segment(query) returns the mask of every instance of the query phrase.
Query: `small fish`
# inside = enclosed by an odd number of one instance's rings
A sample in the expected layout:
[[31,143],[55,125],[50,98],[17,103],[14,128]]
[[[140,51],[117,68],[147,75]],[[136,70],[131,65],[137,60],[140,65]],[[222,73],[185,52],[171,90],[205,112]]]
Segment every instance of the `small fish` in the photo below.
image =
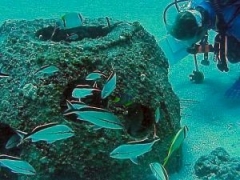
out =
[[169,149],[167,157],[164,159],[164,163],[163,165],[164,167],[167,163],[170,157],[173,153],[174,152],[179,149],[179,148],[182,144],[186,136],[186,134],[188,130],[187,126],[183,126],[177,133],[174,137],[172,141],[171,145]]
[[155,142],[159,141],[161,139],[157,139],[150,143],[140,144],[125,144],[121,145],[115,149],[110,153],[110,157],[118,159],[130,159],[133,163],[138,164],[138,162],[137,157],[146,153],[152,150],[152,146],[153,146]]
[[66,40],[75,41],[80,37],[76,34],[75,33],[68,35],[66,38]]
[[152,163],[149,164],[150,168],[157,180],[169,180],[169,179],[166,169],[160,164],[156,162]]
[[15,134],[14,134],[10,137],[5,146],[5,149],[10,149],[15,147],[20,143],[22,139],[21,136],[20,137],[17,133]]
[[5,73],[2,72],[2,68],[3,69],[1,65],[0,72],[0,78],[5,78],[11,76],[9,74]]
[[103,76],[105,77],[105,75],[99,71],[95,71],[91,73],[87,75],[88,76],[84,79],[88,80],[92,80],[95,81],[99,79]]
[[87,108],[83,108],[77,111],[72,111],[68,113],[64,113],[66,114],[64,115],[75,114],[77,115],[77,119],[89,122],[95,125],[96,125],[97,129],[101,128],[118,129],[123,129],[123,126],[118,117],[114,115],[114,114],[103,109],[93,107],[89,107]]
[[116,87],[116,81],[117,81],[116,77],[116,73],[113,73],[112,71],[112,73],[109,77],[106,84],[104,86],[101,92],[101,98],[104,99],[110,95],[114,90]]
[[158,107],[155,111],[155,121],[157,124],[160,120],[161,119],[160,108]]
[[85,88],[74,88],[72,92],[72,97],[80,99],[84,98],[88,96],[93,95],[93,92],[100,92],[100,90],[96,88],[91,88],[87,87]]
[[30,139],[33,141],[31,142],[45,141],[50,144],[55,142],[56,141],[64,139],[66,139],[73,136],[74,134],[73,130],[69,127],[66,125],[60,125],[56,123],[51,123],[39,126],[38,126],[30,133],[26,135],[23,139],[23,140]]
[[14,130],[15,132],[16,133],[12,135],[7,142],[5,146],[5,149],[10,149],[16,147],[20,144],[22,143],[23,139],[27,134],[28,133],[18,130]]
[[82,102],[76,101],[71,102],[68,100],[66,100],[67,108],[64,113],[66,113],[70,111],[77,110],[81,110],[79,109],[84,108],[89,107],[89,106]]
[[83,25],[83,16],[79,13],[71,12],[73,13],[68,13],[63,16],[62,16],[61,20],[63,21],[61,22],[58,23],[61,24],[61,27],[66,30],[66,29],[70,29],[79,27]]
[[59,68],[53,65],[47,65],[45,66],[44,66],[37,70],[34,74],[44,74],[51,75],[59,71]]
[[123,106],[127,107],[133,104],[133,97],[130,95],[126,93],[122,93],[119,97],[115,97],[113,100],[113,101],[116,105],[117,106]]
[[20,160],[21,159],[12,156],[4,155],[0,155],[0,166],[8,168],[12,171],[11,172],[19,174],[31,175],[35,175],[36,173],[35,169],[31,166],[28,162]]

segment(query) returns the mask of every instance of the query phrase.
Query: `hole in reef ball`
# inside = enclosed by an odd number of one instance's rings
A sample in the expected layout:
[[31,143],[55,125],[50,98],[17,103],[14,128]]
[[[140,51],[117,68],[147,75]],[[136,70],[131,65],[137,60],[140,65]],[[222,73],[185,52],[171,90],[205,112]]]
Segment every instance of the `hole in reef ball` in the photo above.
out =
[[124,118],[125,119],[125,123],[124,124],[127,131],[132,137],[141,138],[147,136],[153,129],[153,118],[151,110],[149,108],[138,103],[137,103],[130,105],[128,108],[127,113]]
[[16,134],[16,131],[7,124],[3,123],[0,123],[0,154],[10,154],[14,156],[14,155],[19,156],[21,152],[20,153],[21,149],[17,147],[14,147],[10,149],[8,149],[5,147],[8,141],[12,136]]
[[[93,87],[94,81],[88,81],[84,79],[77,79],[77,80],[70,82],[66,87],[64,91],[60,100],[60,107],[63,114],[66,109],[67,111],[67,107],[66,100],[70,101],[71,103],[78,102],[80,100],[72,97],[72,92],[77,86],[78,85],[88,85],[91,87]],[[85,103],[86,105],[105,109],[107,106],[108,99],[101,99],[101,93],[97,91],[93,91],[93,95],[91,95],[81,99],[81,102]],[[64,118],[67,118],[69,120],[76,122],[80,122],[77,120],[75,115],[69,115]]]
[[[8,141],[12,136],[16,134],[16,131],[7,124],[3,123],[0,123],[0,154],[4,154],[14,156],[19,157],[21,152],[21,149],[17,147],[14,147],[10,149],[6,149],[5,147]],[[12,173],[8,168],[1,167],[0,179],[2,180],[6,179],[17,180],[17,174]]]

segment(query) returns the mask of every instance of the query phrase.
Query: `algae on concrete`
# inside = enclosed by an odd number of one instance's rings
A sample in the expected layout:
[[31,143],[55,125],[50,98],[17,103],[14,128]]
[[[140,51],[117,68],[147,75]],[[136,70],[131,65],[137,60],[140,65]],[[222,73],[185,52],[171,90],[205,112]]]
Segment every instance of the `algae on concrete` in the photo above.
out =
[[[41,41],[34,33],[39,29],[55,23],[56,19],[40,19],[32,21],[18,20],[7,20],[0,28],[2,42],[0,62],[6,72],[10,74],[10,77],[1,79],[0,123],[5,123],[13,128],[28,132],[38,125],[50,122],[68,123],[74,130],[76,135],[72,138],[49,145],[43,142],[32,144],[26,141],[22,146],[19,155],[33,166],[38,173],[33,177],[20,177],[24,179],[44,180],[59,178],[58,174],[71,174],[78,179],[101,180],[106,179],[111,180],[134,179],[143,180],[150,174],[149,163],[158,161],[162,164],[174,134],[180,129],[180,109],[179,100],[173,91],[168,79],[168,62],[153,36],[146,31],[139,22],[121,22],[115,28],[105,36],[94,39],[85,38],[81,41],[68,43],[62,42]],[[108,75],[113,71],[117,73],[117,87],[107,100],[102,100],[96,97],[90,99],[91,103],[102,108],[106,108],[120,118],[129,130],[124,131],[104,129],[93,131],[89,123],[72,121],[74,118],[63,117],[63,112],[66,108],[66,99],[71,100],[71,93],[74,87],[78,84],[86,83],[84,77],[96,69]],[[150,139],[153,135],[154,113],[157,107],[160,108],[162,118],[157,126],[157,136],[161,139],[153,147],[152,151],[139,158],[140,162],[138,166],[127,160],[119,160],[110,158],[109,153],[118,146],[134,140],[148,136]],[[60,71],[50,76],[35,76],[35,72],[44,65],[55,65]],[[115,106],[113,98],[125,96],[130,96],[132,106]],[[106,24],[105,18],[85,19],[84,25]],[[120,22],[110,19],[111,24]],[[11,150],[3,152],[11,154]],[[135,117],[134,113],[141,113]],[[172,167],[177,169],[173,163]]]

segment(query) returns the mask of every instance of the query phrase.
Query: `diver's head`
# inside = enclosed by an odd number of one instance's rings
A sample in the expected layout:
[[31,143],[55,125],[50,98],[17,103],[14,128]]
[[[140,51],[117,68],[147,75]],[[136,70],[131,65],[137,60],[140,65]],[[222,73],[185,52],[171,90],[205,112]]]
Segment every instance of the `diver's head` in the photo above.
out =
[[187,10],[183,12],[179,12],[174,21],[173,25],[167,27],[168,30],[170,34],[174,37],[179,40],[188,41],[191,43],[195,43],[202,39],[202,38],[205,34],[207,30],[203,23],[203,19],[202,15],[199,11],[195,10]]

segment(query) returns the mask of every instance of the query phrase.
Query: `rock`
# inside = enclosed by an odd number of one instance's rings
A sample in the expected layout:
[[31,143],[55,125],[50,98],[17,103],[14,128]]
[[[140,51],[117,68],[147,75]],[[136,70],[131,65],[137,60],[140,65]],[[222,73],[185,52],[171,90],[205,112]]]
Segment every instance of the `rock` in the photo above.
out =
[[[49,145],[43,142],[35,143],[25,142],[22,146],[21,158],[31,164],[38,172],[34,180],[43,179],[47,180],[53,177],[60,177],[53,173],[62,171],[75,173],[81,179],[106,179],[110,180],[131,179],[144,179],[150,172],[149,163],[156,161],[163,162],[173,137],[180,127],[180,109],[179,100],[168,81],[168,61],[154,39],[137,21],[133,23],[116,21],[110,19],[110,23],[117,24],[107,35],[95,39],[85,38],[81,41],[71,42],[61,42],[42,41],[34,35],[36,31],[49,25],[54,25],[56,19],[41,19],[32,21],[20,20],[6,21],[0,28],[1,49],[0,56],[1,63],[5,71],[11,75],[1,83],[1,95],[8,104],[6,108],[0,108],[0,121],[14,128],[30,133],[36,126],[51,122],[67,123],[75,132],[75,137]],[[106,109],[118,116],[125,126],[126,131],[105,129],[94,131],[89,123],[77,120],[73,117],[62,116],[67,107],[66,100],[72,100],[71,91],[79,84],[88,84],[92,86],[94,82],[86,81],[85,77],[95,70],[99,70],[108,77],[113,70],[117,75],[117,87],[109,97],[103,100],[96,94],[83,100],[84,102],[94,106]],[[158,106],[161,110],[161,119],[156,129],[160,141],[155,144],[152,151],[139,158],[141,166],[137,166],[128,160],[119,160],[110,158],[109,153],[118,146],[137,139],[140,140],[147,136],[151,139],[153,135],[154,112]],[[42,66],[53,65],[60,70],[50,76],[36,76],[36,73]],[[85,18],[84,26],[106,25],[106,18],[92,19]],[[102,88],[104,80],[98,81],[98,87]],[[113,99],[120,98],[122,102],[117,104]],[[170,162],[170,166],[173,171],[177,168]],[[43,163],[39,162],[43,157],[48,160]],[[130,102],[130,106],[124,106],[124,102]]]
[[23,96],[29,99],[34,100],[37,98],[37,87],[30,83],[25,85],[24,86],[22,89]]
[[240,169],[240,157],[232,158],[230,156],[224,149],[225,148],[218,147],[220,148],[217,148],[208,155],[203,156],[198,159],[194,167],[195,171],[195,174],[201,179],[209,179],[228,180],[239,180],[240,178],[240,173],[239,175]]

